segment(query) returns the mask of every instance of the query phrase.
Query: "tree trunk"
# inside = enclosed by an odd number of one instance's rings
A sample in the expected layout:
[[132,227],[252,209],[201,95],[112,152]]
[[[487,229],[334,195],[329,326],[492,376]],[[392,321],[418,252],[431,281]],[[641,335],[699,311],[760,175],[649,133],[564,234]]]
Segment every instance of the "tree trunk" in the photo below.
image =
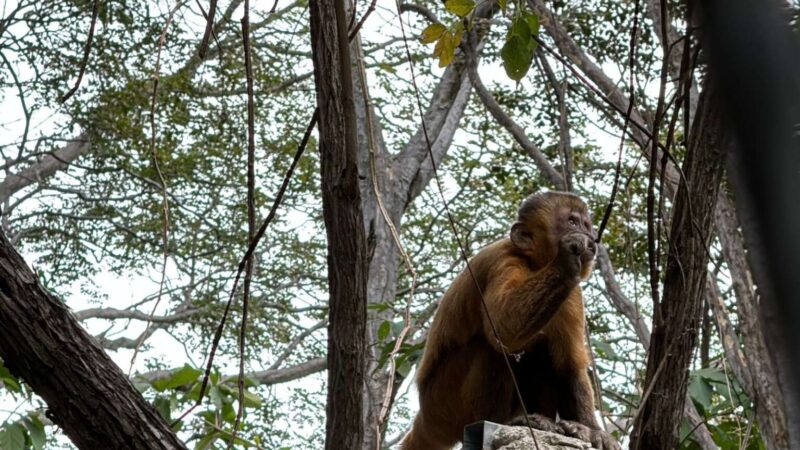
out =
[[[785,6],[784,2],[763,2],[706,0],[701,2],[708,32],[710,62],[720,75],[721,87],[724,92],[726,120],[738,139],[730,170],[736,193],[737,211],[744,236],[750,264],[757,286],[756,295],[764,339],[775,373],[783,403],[788,435],[788,448],[800,448],[800,349],[797,323],[800,319],[800,304],[796,301],[800,286],[797,269],[800,264],[800,212],[797,207],[797,194],[800,190],[800,135],[796,132],[800,119],[800,85],[797,78],[800,68],[796,57],[800,49],[797,36],[787,23],[785,14],[776,5]],[[753,32],[744,36],[741,32],[743,25]]]
[[[369,252],[369,274],[367,288],[368,303],[385,305],[394,301],[397,288],[398,272],[402,266],[399,252],[387,224],[379,210],[373,187],[369,161],[367,110],[372,114],[378,187],[381,193],[383,203],[393,224],[401,231],[402,218],[406,210],[432,178],[427,145],[420,127],[398,154],[389,153],[382,134],[380,121],[376,117],[372,107],[368,108],[365,102],[358,71],[353,72],[355,104],[358,134],[362,205]],[[448,149],[469,99],[470,89],[463,67],[454,64],[445,69],[431,97],[431,101],[424,118],[436,160],[441,161]],[[367,377],[364,398],[364,438],[361,449],[374,450],[386,431],[387,419],[379,430],[376,426],[388,385],[390,375],[386,367],[379,367],[382,346],[376,345],[379,326],[385,321],[393,321],[398,319],[393,309],[368,310],[367,337]],[[397,373],[393,390],[390,394],[390,410],[402,378]],[[487,5],[477,7],[479,17],[483,17],[492,11]],[[351,42],[351,54],[356,56],[360,46],[359,38]]]
[[[745,361],[744,367],[750,382],[740,379],[740,383],[746,388],[749,398],[753,401],[755,413],[765,446],[769,450],[789,449],[787,425],[780,385],[772,356],[768,350],[764,338],[763,321],[759,320],[760,315],[744,245],[733,204],[725,193],[721,193],[715,215],[715,221],[723,255],[731,275],[733,290],[737,303],[739,326],[744,351],[740,353]],[[764,293],[760,292],[762,302],[766,301],[763,297]]]
[[75,445],[82,449],[118,448],[135,449],[181,449],[185,448],[159,414],[139,393],[120,369],[80,325],[63,302],[44,289],[21,257],[9,243],[4,233],[0,232],[0,351],[4,364],[14,375],[22,378],[48,405],[48,417],[62,428]]
[[315,83],[320,116],[319,125],[323,211],[328,241],[329,318],[328,339],[328,382],[326,436],[326,449],[360,449],[364,431],[362,419],[365,370],[367,250],[358,180],[358,149],[346,18],[343,0],[312,0],[309,5]]
[[686,180],[680,183],[673,211],[663,295],[656,318],[650,343],[645,381],[645,392],[650,394],[644,400],[631,437],[631,449],[668,449],[676,447],[684,407],[688,378],[688,370],[696,343],[706,285],[708,248],[712,236],[713,214],[722,178],[727,136],[720,123],[721,113],[714,83],[707,81],[700,99],[699,113],[693,125],[689,149],[683,168]]

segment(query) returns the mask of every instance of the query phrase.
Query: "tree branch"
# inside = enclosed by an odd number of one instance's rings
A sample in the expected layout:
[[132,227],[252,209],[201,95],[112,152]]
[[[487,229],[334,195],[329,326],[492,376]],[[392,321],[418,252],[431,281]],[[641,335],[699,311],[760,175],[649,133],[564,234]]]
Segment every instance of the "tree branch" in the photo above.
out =
[[91,148],[88,133],[85,132],[80,134],[77,138],[71,141],[64,147],[45,156],[40,160],[21,170],[15,174],[11,174],[0,183],[0,203],[4,203],[14,194],[20,190],[30,185],[44,180],[50,177],[60,170],[66,168],[69,164]]
[[531,141],[527,136],[524,129],[515,122],[502,108],[491,93],[483,84],[477,69],[478,64],[474,49],[467,50],[467,70],[473,86],[479,98],[498,124],[507,130],[515,140],[533,160],[546,179],[558,190],[567,191],[566,181],[550,163],[536,144]]
[[195,309],[188,309],[168,315],[156,316],[151,316],[147,313],[138,310],[128,309],[106,308],[90,308],[74,312],[73,314],[77,320],[81,321],[89,319],[107,319],[111,320],[120,319],[136,320],[147,321],[148,319],[154,323],[158,323],[171,324],[189,319],[201,310]]
[[141,395],[113,361],[75,319],[62,301],[46,291],[21,257],[10,245],[4,234],[0,230],[0,324],[0,356],[11,373],[21,378],[48,403],[48,417],[61,427],[70,439],[80,448],[181,449],[185,448],[159,414]]
[[[273,385],[292,381],[326,370],[327,366],[326,358],[317,358],[285,368],[250,372],[245,374],[245,377],[256,381],[261,385]],[[170,379],[174,375],[174,370],[159,370],[135,375],[133,379],[140,379],[149,383]],[[223,381],[236,380],[239,375],[232,374],[223,376]]]

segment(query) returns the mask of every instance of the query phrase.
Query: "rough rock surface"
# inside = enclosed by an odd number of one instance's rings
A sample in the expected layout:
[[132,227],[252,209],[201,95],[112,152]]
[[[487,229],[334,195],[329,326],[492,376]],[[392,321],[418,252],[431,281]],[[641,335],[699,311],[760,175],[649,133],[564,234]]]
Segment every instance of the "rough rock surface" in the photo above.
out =
[[[536,448],[531,437],[528,427],[514,426],[500,426],[495,432],[492,438],[491,450],[535,450]],[[577,450],[592,449],[591,444],[581,440],[554,433],[537,430],[534,431],[538,444],[539,450]]]

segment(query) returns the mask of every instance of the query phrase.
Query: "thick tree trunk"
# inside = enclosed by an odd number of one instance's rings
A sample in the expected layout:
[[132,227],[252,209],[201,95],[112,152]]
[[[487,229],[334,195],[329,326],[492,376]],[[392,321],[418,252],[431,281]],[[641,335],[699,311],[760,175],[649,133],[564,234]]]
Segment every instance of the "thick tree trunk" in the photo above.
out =
[[314,0],[310,3],[311,33],[315,81],[320,118],[319,123],[323,209],[328,241],[328,278],[329,282],[328,379],[326,449],[360,449],[364,431],[362,418],[365,369],[367,251],[358,179],[358,149],[346,18],[343,0]]
[[736,298],[741,339],[744,351],[739,353],[744,361],[743,368],[748,374],[740,376],[740,382],[753,403],[762,438],[768,450],[789,449],[787,424],[778,376],[772,356],[768,350],[764,338],[763,321],[758,320],[760,315],[744,245],[743,239],[739,231],[739,225],[732,203],[725,193],[721,193],[715,215],[715,222],[724,257],[731,275],[733,290]]
[[[369,304],[387,304],[394,301],[398,279],[398,272],[402,267],[399,253],[388,226],[378,208],[369,162],[367,111],[358,72],[353,73],[358,136],[362,203],[365,229],[368,237],[369,269],[367,296]],[[420,127],[398,155],[389,153],[382,135],[380,122],[372,112],[378,187],[390,219],[399,231],[405,210],[421,192],[431,179],[430,164],[427,145]],[[468,102],[470,90],[462,65],[453,64],[444,71],[434,91],[424,118],[436,160],[440,161],[446,153]],[[377,366],[381,355],[381,346],[376,345],[378,328],[385,320],[393,321],[398,319],[393,309],[368,310],[367,337],[368,341],[366,390],[364,396],[364,438],[361,449],[374,450],[385,432],[388,419],[379,431],[376,426],[389,383],[388,369]],[[402,377],[396,374],[394,393],[390,394],[390,410]],[[351,45],[351,53],[356,56],[361,42],[356,38]],[[481,17],[491,11],[486,6],[479,7]]]
[[0,232],[0,345],[0,354],[6,367],[15,375],[21,377],[48,405],[48,417],[62,428],[75,445],[82,449],[118,448],[135,449],[181,449],[185,448],[154,408],[144,399],[118,367],[74,318],[64,303],[44,289],[21,257],[11,246],[4,234]]
[[706,285],[708,248],[712,236],[713,214],[722,178],[727,136],[721,126],[719,100],[714,84],[708,81],[701,95],[698,115],[693,125],[689,149],[684,165],[685,182],[680,183],[673,212],[663,293],[659,314],[654,314],[655,321],[649,349],[646,376],[644,386],[649,395],[644,401],[631,438],[631,449],[669,449],[677,446],[678,432],[683,415],[688,376],[688,370],[696,343]]
[[[710,62],[719,73],[724,96],[726,118],[737,139],[737,146],[731,166],[732,179],[736,192],[737,210],[745,239],[749,262],[755,279],[757,301],[764,339],[775,373],[783,404],[788,434],[788,448],[800,448],[800,349],[797,323],[800,319],[800,304],[796,301],[800,286],[797,269],[800,264],[800,212],[797,207],[797,194],[800,190],[800,135],[797,131],[800,120],[800,87],[797,76],[800,70],[797,57],[800,47],[796,33],[788,26],[784,12],[774,5],[786,6],[784,2],[763,2],[706,0],[701,2],[706,22]],[[740,32],[743,26],[752,31],[745,36]]]

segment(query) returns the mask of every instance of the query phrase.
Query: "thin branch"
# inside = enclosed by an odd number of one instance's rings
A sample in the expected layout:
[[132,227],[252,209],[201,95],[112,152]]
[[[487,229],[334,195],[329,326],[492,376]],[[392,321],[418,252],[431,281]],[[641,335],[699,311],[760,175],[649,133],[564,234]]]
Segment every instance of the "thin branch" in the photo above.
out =
[[77,320],[81,321],[89,319],[103,319],[114,320],[119,319],[149,321],[153,323],[158,323],[171,324],[184,321],[198,314],[202,310],[196,309],[186,309],[182,311],[167,315],[157,316],[153,316],[147,313],[137,310],[132,310],[112,308],[91,308],[74,312],[73,314]]
[[234,294],[237,288],[241,275],[245,268],[246,262],[253,254],[258,244],[275,216],[284,196],[292,176],[307,145],[313,130],[317,123],[319,112],[315,109],[313,115],[291,164],[285,175],[268,215],[262,223],[253,240],[249,245],[245,254],[239,263],[233,285],[221,319],[213,338],[201,387],[196,403],[180,416],[174,423],[178,423],[201,404],[208,386],[209,379],[214,359],[227,319]]
[[296,336],[287,346],[281,354],[280,354],[269,368],[269,370],[275,370],[279,369],[281,364],[292,354],[300,343],[316,331],[325,327],[328,323],[327,319],[323,319],[313,326],[305,330]]
[[[255,234],[255,154],[255,103],[254,98],[252,60],[250,44],[249,17],[249,11],[250,7],[249,0],[245,0],[244,7],[244,14],[241,20],[241,25],[245,64],[247,92],[247,133],[248,137],[247,156],[247,206],[248,228],[248,245],[252,245]],[[232,437],[229,443],[228,449],[232,448],[244,411],[244,398],[245,388],[244,369],[246,338],[246,333],[251,285],[254,266],[254,255],[250,254],[246,261],[243,298],[242,319],[239,331],[239,361],[238,394],[238,408],[232,431]]]
[[461,47],[467,57],[467,71],[473,86],[476,92],[486,108],[498,123],[510,133],[515,140],[531,157],[546,179],[559,190],[567,190],[567,185],[564,179],[550,163],[539,148],[528,138],[525,132],[502,108],[483,84],[477,70],[476,48],[469,48],[465,42]]
[[206,22],[206,26],[199,50],[198,51],[198,55],[202,61],[205,59],[208,46],[210,38],[213,32],[213,23],[217,8],[217,0],[210,0],[209,6],[209,10],[207,16]]
[[629,80],[629,98],[621,135],[617,161],[615,171],[614,182],[612,186],[612,191],[597,233],[597,242],[600,243],[604,231],[614,206],[619,185],[620,176],[622,168],[622,157],[626,132],[630,121],[634,106],[635,100],[635,93],[634,74],[636,63],[636,53],[640,5],[640,1],[636,0],[635,5],[630,36],[628,60]]
[[[165,44],[167,32],[179,8],[183,5],[183,1],[178,1],[170,12],[158,42],[153,80],[149,118],[151,131],[150,148],[150,154],[159,181],[162,197],[162,235],[163,255],[158,296],[153,306],[151,316],[155,314],[161,300],[166,277],[166,269],[169,252],[170,215],[168,187],[160,166],[156,146],[157,135],[156,118],[159,79],[160,75],[161,53]],[[134,349],[130,362],[128,374],[130,375],[137,357],[142,340]],[[149,331],[152,322],[148,321],[143,336]]]
[[[254,381],[263,386],[278,384],[293,381],[325,370],[327,366],[327,360],[323,357],[314,359],[285,368],[250,372],[246,374],[246,378]],[[160,370],[133,375],[134,380],[138,379],[150,383],[171,379],[176,369],[172,370]],[[230,381],[238,378],[238,375],[223,375],[221,381]]]
[[91,146],[88,133],[84,132],[77,137],[62,148],[58,150],[48,154],[39,161],[34,163],[14,174],[8,175],[0,184],[0,202],[5,202],[14,194],[24,188],[32,184],[43,181],[66,167],[73,161],[92,147]]
[[[356,57],[359,74],[360,89],[363,97],[365,110],[371,184],[381,215],[389,229],[394,243],[397,248],[406,267],[411,276],[411,284],[403,318],[403,327],[395,341],[394,345],[387,358],[390,366],[388,378],[383,400],[375,425],[376,431],[376,449],[381,450],[381,430],[387,418],[394,391],[394,387],[396,371],[396,358],[411,328],[411,308],[417,284],[418,275],[408,254],[400,239],[399,233],[384,204],[378,181],[378,174],[376,165],[377,149],[373,111],[373,107],[366,82],[366,71],[364,61],[364,55],[357,26],[356,33],[351,33],[351,39],[356,36]],[[373,0],[372,4],[359,25],[363,24],[366,17],[374,8],[375,0]]]
[[75,94],[79,87],[86,70],[92,46],[95,29],[99,10],[99,0],[93,0],[93,6],[91,23],[87,41],[84,47],[84,52],[79,71],[78,77],[72,89],[62,96],[59,102],[64,103]]
[[[353,27],[349,33],[348,37],[351,42],[359,32],[363,26],[367,19],[372,13],[376,7],[377,0],[372,0],[367,10],[357,24]],[[355,8],[354,6],[353,11],[355,15]]]

